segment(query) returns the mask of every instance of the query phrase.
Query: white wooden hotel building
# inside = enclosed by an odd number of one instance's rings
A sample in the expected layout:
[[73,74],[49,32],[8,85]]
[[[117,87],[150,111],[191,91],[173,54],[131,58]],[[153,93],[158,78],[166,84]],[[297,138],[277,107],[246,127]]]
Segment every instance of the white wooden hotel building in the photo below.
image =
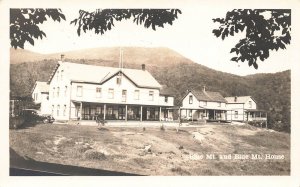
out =
[[224,97],[227,101],[227,109],[228,107],[227,115],[227,119],[233,121],[266,121],[267,119],[267,113],[263,110],[261,110],[257,109],[257,102],[250,96],[236,96],[232,97]]
[[228,109],[227,110],[226,104],[227,102],[221,94],[217,92],[206,91],[204,86],[202,90],[189,90],[185,96],[182,100],[182,105],[180,108],[180,114],[182,119],[191,120],[226,120],[227,118],[226,113]]
[[66,62],[59,61],[48,82],[49,86],[49,101],[52,115],[57,120],[95,120],[98,114],[104,119],[109,120],[137,120],[141,121],[148,120],[156,121],[163,120],[172,120],[172,112],[167,109],[174,106],[174,97],[169,94],[164,93],[163,88],[149,72],[145,69],[145,65],[142,65],[142,70],[134,69],[107,67],[101,66],[89,65]]

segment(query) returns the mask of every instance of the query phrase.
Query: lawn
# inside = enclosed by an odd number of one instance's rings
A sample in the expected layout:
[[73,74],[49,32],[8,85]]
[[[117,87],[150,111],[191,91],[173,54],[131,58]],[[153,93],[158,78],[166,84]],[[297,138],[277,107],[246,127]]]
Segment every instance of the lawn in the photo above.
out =
[[177,132],[175,127],[167,127],[163,130],[158,127],[146,127],[146,129],[139,127],[104,127],[99,129],[94,126],[66,125],[52,124],[53,125],[38,124],[31,127],[15,130],[10,130],[10,147],[18,154],[23,157],[29,158],[38,161],[85,167],[145,175],[290,175],[290,136],[289,134],[253,127],[248,125],[240,126],[216,124],[201,125],[198,127],[183,127]]

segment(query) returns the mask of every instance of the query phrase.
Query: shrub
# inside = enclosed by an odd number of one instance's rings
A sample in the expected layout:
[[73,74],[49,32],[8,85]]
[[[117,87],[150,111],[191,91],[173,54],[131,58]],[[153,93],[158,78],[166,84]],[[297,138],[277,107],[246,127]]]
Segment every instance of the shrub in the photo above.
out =
[[105,154],[94,150],[87,150],[84,154],[84,158],[87,159],[101,160],[105,160],[106,158]]

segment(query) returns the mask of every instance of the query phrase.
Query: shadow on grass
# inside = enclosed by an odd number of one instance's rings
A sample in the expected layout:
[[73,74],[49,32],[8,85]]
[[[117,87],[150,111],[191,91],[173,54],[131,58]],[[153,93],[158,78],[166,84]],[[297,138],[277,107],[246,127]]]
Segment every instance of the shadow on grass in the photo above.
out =
[[101,127],[96,128],[100,131],[109,131],[109,129],[107,128]]
[[10,149],[10,176],[137,176],[137,174],[126,173],[122,172],[104,170],[96,169],[81,167],[66,165],[50,163],[37,161],[31,158],[25,156],[23,157],[19,155],[16,151],[11,148]]

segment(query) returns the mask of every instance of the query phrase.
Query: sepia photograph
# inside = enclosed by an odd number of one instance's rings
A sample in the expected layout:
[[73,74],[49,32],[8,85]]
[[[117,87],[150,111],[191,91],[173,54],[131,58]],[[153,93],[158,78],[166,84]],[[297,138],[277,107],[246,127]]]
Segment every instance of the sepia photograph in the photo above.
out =
[[164,181],[164,176],[179,177],[218,177],[222,176],[235,177],[276,177],[277,182],[282,177],[282,182],[300,172],[293,170],[292,112],[293,108],[292,100],[293,80],[292,73],[295,59],[294,34],[292,39],[292,21],[294,14],[293,6],[269,7],[222,6],[206,1],[180,6],[123,6],[118,7],[98,4],[80,6],[83,2],[68,6],[64,4],[53,6],[13,6],[6,3],[5,10],[7,26],[6,42],[7,96],[7,125],[3,125],[7,135],[8,177],[59,176],[95,176],[99,177],[110,176],[137,176],[160,176]]

